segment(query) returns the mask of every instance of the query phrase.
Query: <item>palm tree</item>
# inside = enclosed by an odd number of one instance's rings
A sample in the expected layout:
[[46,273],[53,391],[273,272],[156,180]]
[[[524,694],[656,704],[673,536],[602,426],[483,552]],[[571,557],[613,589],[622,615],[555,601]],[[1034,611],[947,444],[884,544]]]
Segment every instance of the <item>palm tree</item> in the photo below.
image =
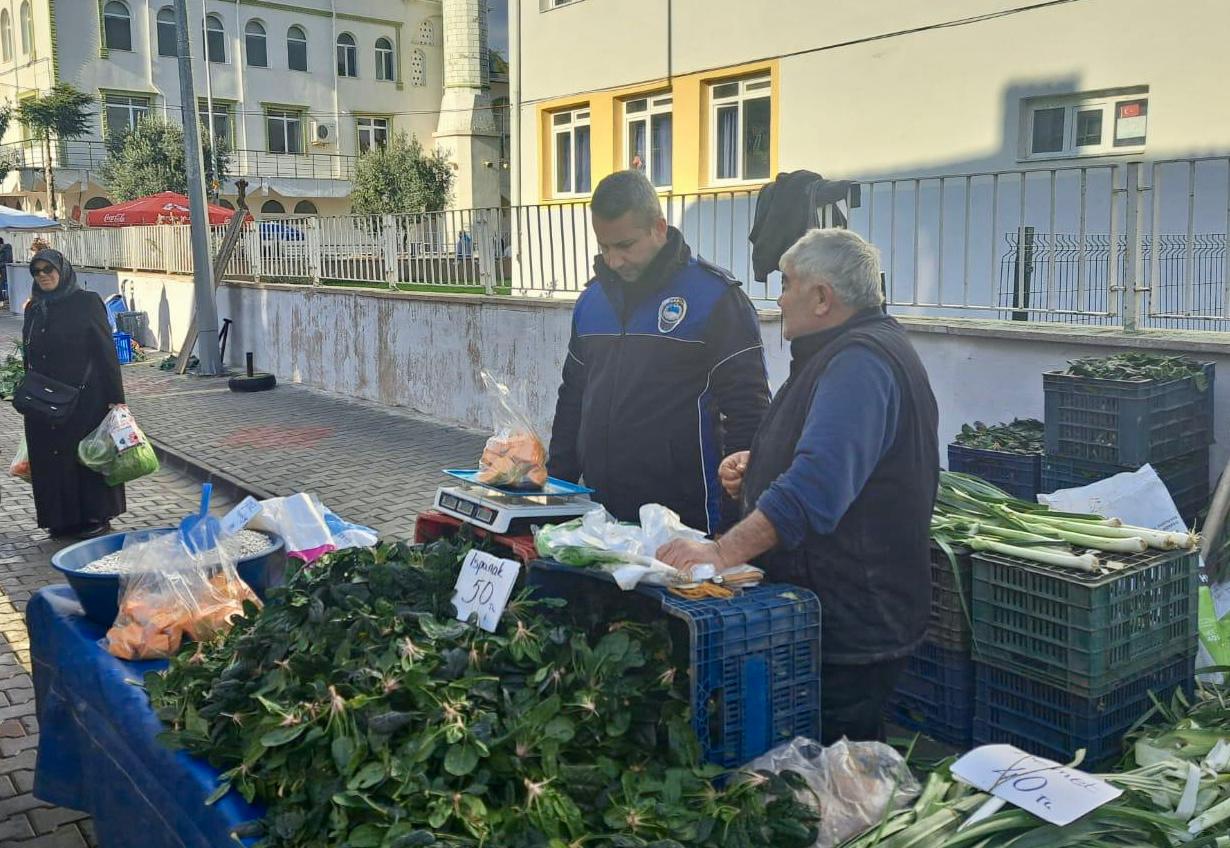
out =
[[47,192],[47,205],[52,218],[56,217],[54,170],[52,166],[52,139],[58,141],[78,138],[89,133],[91,112],[89,108],[94,102],[94,98],[67,83],[57,83],[48,93],[20,102],[17,108],[17,120],[38,140],[42,143],[45,185]]

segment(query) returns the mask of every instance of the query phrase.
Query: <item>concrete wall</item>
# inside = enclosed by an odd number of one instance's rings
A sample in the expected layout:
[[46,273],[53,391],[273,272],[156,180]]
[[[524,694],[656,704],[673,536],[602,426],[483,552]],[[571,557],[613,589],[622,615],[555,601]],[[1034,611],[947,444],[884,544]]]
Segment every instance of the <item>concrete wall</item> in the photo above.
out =
[[[526,380],[532,415],[548,431],[570,328],[570,305],[553,301],[461,296],[393,294],[379,291],[238,283],[223,287],[218,296],[220,316],[234,320],[228,350],[230,364],[240,366],[245,351],[253,351],[258,368],[275,373],[283,382],[295,382],[370,401],[410,408],[438,420],[480,427],[489,427],[489,412],[479,373],[483,367],[508,379]],[[1175,351],[1215,363],[1222,376],[1215,384],[1218,440],[1211,457],[1214,477],[1230,458],[1230,342],[1215,333],[1149,333],[1131,336],[1109,329],[910,319],[903,319],[929,373],[940,410],[939,430],[943,444],[970,420],[996,421],[1043,416],[1042,372],[1063,367],[1069,359],[1143,347]],[[158,339],[181,339],[191,313],[191,285],[186,278],[86,273],[82,275],[87,286],[105,296],[122,289],[132,306],[147,311]],[[771,382],[776,390],[787,374],[790,355],[775,314],[762,315],[762,331]],[[16,309],[29,291],[29,275],[21,266],[9,266]]]

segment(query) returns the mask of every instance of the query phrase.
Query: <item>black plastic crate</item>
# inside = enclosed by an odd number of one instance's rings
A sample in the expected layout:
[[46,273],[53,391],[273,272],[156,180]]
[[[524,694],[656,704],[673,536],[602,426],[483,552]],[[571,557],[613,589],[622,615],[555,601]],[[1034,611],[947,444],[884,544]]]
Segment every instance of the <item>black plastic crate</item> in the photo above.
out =
[[[1154,469],[1169,491],[1181,516],[1189,523],[1208,505],[1210,495],[1209,476],[1209,449],[1203,448],[1188,455],[1154,465]],[[1125,472],[1135,471],[1138,467],[1125,467],[1049,455],[1043,458],[1042,473],[1043,487],[1041,491],[1049,493],[1059,489],[1080,487]]]
[[888,720],[904,728],[920,732],[936,740],[966,749],[971,746],[973,709],[975,685],[973,664],[968,651],[952,650],[928,641],[923,643],[909,660],[886,709]]
[[974,475],[1020,499],[1034,502],[1042,484],[1042,454],[1026,454],[967,447],[950,442],[948,449],[948,470]]
[[968,655],[971,643],[972,595],[972,568],[971,551],[958,547],[953,548],[955,566],[943,549],[933,542],[930,549],[932,600],[930,619],[927,636],[928,640],[946,649],[963,651]]
[[1213,442],[1213,417],[1214,363],[1201,363],[1208,383],[1203,391],[1197,388],[1195,378],[1189,377],[1163,382],[1101,379],[1050,372],[1043,374],[1045,406],[1045,453],[1049,455],[1133,467],[1174,459],[1207,447]]
[[1122,735],[1153,707],[1151,693],[1166,702],[1180,686],[1190,695],[1193,687],[1195,655],[1194,646],[1189,652],[1168,658],[1101,693],[1088,695],[1040,682],[1024,674],[978,662],[974,664],[976,685],[972,745],[1008,743],[1032,754],[1064,763],[1069,762],[1077,749],[1086,749],[1085,770],[1112,762],[1121,755]]
[[1090,574],[990,553],[980,553],[973,556],[973,617],[978,659],[1059,686],[1091,695],[1153,666],[1162,659],[1182,653],[1194,644],[1197,628],[1198,553],[1185,551],[1149,551],[1138,554],[1102,554],[1127,567],[1107,574]]
[[782,584],[767,584],[744,590],[732,599],[685,600],[656,587],[641,587],[627,592],[620,590],[606,573],[540,560],[531,562],[526,581],[538,594],[567,599],[569,614],[600,620],[669,621],[677,666],[688,671],[692,697],[692,720],[706,761],[732,769],[795,737],[820,738],[820,639],[821,611],[818,597],[808,589]]

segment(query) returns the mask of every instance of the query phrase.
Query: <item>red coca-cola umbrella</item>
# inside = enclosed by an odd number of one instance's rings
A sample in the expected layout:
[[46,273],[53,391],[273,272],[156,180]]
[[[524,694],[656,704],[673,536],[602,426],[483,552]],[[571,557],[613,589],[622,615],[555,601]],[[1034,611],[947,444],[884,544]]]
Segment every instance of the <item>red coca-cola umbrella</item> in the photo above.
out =
[[[187,222],[190,218],[189,200],[183,195],[173,192],[163,192],[88,212],[86,224],[92,227],[116,227]],[[206,204],[210,225],[223,225],[229,221],[235,211],[218,205]]]

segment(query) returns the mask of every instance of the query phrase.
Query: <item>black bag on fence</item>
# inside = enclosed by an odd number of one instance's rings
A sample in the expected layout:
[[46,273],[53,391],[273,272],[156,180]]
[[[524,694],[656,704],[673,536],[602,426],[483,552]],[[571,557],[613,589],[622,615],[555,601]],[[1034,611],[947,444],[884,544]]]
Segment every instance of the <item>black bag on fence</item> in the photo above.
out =
[[14,409],[22,415],[33,415],[52,423],[60,423],[70,418],[76,408],[80,394],[89,379],[93,363],[87,364],[80,386],[73,386],[29,370],[15,390],[12,402]]

